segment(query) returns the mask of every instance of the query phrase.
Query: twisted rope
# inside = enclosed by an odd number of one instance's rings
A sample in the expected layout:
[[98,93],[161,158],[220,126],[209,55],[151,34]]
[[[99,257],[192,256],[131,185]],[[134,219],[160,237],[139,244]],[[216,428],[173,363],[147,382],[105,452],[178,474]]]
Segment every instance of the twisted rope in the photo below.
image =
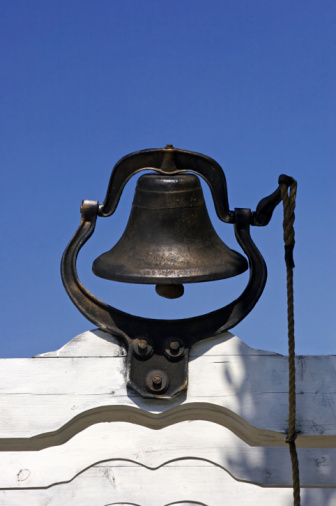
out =
[[294,266],[293,253],[295,242],[294,224],[295,216],[295,204],[297,188],[297,182],[293,179],[290,184],[280,183],[281,195],[283,201],[284,217],[283,223],[285,250],[285,256],[287,276],[287,308],[288,330],[288,344],[289,384],[289,417],[288,432],[286,441],[289,445],[292,467],[293,490],[294,506],[300,506],[300,484],[298,459],[295,441],[297,436],[295,425],[296,417],[296,390],[295,367],[295,348],[294,325],[294,300],[293,277],[293,270]]

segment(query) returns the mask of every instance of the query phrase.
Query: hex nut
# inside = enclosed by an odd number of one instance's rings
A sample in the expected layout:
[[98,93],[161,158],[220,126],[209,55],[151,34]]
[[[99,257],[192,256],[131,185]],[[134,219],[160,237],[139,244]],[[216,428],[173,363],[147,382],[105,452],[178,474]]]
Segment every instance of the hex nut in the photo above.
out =
[[176,338],[171,338],[166,341],[164,348],[164,352],[167,358],[171,361],[175,361],[181,359],[184,354],[185,350],[185,347],[181,340]]
[[152,370],[147,374],[145,382],[146,383],[146,387],[149,392],[156,393],[162,393],[167,390],[167,389],[169,385],[169,380],[168,376],[164,371],[160,370]]
[[138,338],[140,339],[135,339],[133,342],[133,347],[134,353],[136,357],[141,359],[144,360],[148,359],[152,354],[153,352],[153,347],[149,344],[147,340],[143,338]]

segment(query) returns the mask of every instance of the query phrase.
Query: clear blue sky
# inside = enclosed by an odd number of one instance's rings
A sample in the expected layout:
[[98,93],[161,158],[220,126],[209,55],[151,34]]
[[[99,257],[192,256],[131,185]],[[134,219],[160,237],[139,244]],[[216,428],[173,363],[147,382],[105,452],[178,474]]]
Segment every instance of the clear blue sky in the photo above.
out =
[[[140,0],[70,0],[1,0],[1,20],[1,218],[1,357],[24,357],[59,348],[76,335],[93,327],[69,301],[60,280],[59,265],[63,250],[79,224],[81,199],[103,200],[112,167],[123,156],[136,150],[173,144],[177,147],[200,152],[215,158],[223,168],[227,177],[230,207],[252,207],[276,188],[279,174],[288,173],[299,181],[296,219],[295,278],[296,334],[298,354],[335,354],[335,117],[336,5],[334,0],[208,0]],[[99,220],[94,236],[84,248],[78,263],[81,280],[95,295],[124,310],[145,316],[173,318],[206,312],[223,305],[240,294],[248,276],[208,284],[188,285],[184,298],[169,302],[156,296],[154,288],[119,284],[95,278],[91,271],[92,260],[116,243],[128,218],[134,185],[131,181],[113,218]],[[233,332],[251,346],[286,353],[285,273],[282,238],[282,210],[279,206],[268,228],[252,229],[252,236],[266,259],[269,274],[266,289],[255,309]],[[219,234],[233,249],[239,249],[230,226],[217,221],[208,191],[209,210]]]

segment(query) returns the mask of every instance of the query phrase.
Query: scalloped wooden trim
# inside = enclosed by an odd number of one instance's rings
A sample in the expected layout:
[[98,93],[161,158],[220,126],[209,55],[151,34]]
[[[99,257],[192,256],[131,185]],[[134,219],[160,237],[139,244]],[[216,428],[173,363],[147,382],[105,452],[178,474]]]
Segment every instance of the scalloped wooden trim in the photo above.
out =
[[[16,506],[26,504],[30,506],[54,506],[76,504],[83,506],[90,506],[98,504],[109,506],[214,506],[243,504],[245,506],[270,506],[282,506],[292,504],[292,488],[264,488],[235,480],[227,473],[213,465],[192,460],[182,462],[167,464],[153,471],[141,466],[118,461],[104,463],[92,466],[77,475],[68,483],[57,484],[44,489],[0,490],[0,503],[9,506]],[[336,489],[304,488],[301,490],[302,506],[316,505],[333,506],[336,501]]]
[[[176,407],[162,413],[157,414],[144,411],[140,409],[128,406],[103,406],[85,411],[76,416],[57,430],[44,433],[28,438],[0,438],[0,451],[39,451],[49,447],[61,445],[89,427],[102,422],[128,422],[152,429],[157,430],[186,421],[193,421],[198,420],[211,422],[229,429],[244,442],[251,446],[274,447],[289,447],[285,441],[286,435],[275,431],[258,429],[228,409],[208,403],[191,403]],[[336,436],[299,436],[296,442],[298,448],[336,448]]]
[[[43,449],[39,451],[9,451],[0,453],[1,477],[1,486],[5,488],[26,487],[45,487],[57,483],[69,481],[77,474],[97,463],[115,459],[130,461],[154,469],[171,462],[192,459],[207,461],[227,471],[237,480],[249,482],[268,487],[277,486],[291,486],[292,481],[289,451],[287,447],[272,446],[268,447],[250,446],[226,428],[208,421],[196,420],[180,422],[157,430],[131,423],[114,421],[113,423],[101,422],[90,426],[76,434],[64,444]],[[302,486],[335,486],[336,464],[336,450],[328,448],[301,448],[299,453],[301,482]],[[25,470],[21,479],[22,470]]]

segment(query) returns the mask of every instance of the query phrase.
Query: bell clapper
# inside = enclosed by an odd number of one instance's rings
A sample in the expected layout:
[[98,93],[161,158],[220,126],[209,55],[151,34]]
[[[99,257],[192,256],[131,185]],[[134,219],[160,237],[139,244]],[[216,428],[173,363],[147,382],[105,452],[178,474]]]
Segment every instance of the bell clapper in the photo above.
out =
[[184,286],[181,284],[157,284],[155,287],[156,293],[160,296],[169,299],[175,299],[180,297],[183,296],[184,292]]

